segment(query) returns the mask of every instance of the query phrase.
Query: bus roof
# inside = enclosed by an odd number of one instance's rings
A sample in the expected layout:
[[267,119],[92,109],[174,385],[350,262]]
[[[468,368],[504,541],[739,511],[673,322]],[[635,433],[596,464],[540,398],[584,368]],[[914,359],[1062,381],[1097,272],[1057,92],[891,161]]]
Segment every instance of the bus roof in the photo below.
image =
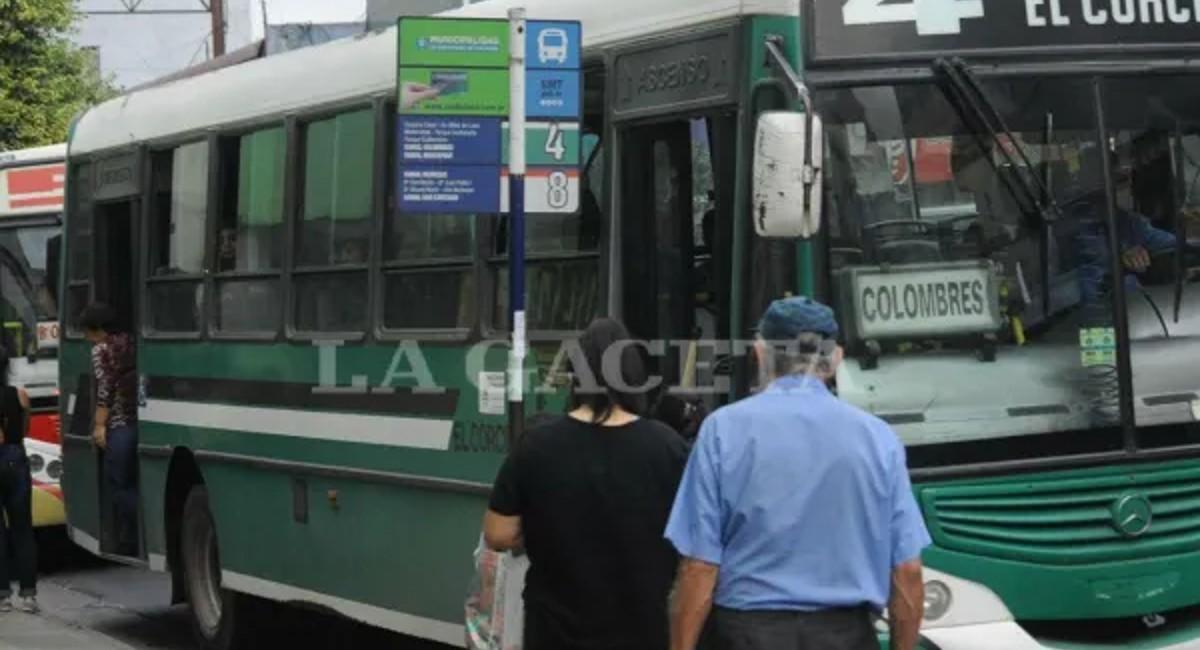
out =
[[[386,31],[286,53],[123,95],[91,109],[77,123],[70,146],[72,156],[262,119],[315,106],[334,104],[376,94],[395,92],[396,35],[394,26]],[[441,14],[448,17],[505,17],[508,7],[525,6],[529,18],[576,18],[583,22],[584,47],[598,47],[735,16],[753,14],[797,15],[799,0],[584,0],[490,0]]]
[[0,151],[0,168],[61,161],[65,159],[67,151],[67,145],[62,143],[52,145],[16,150]]

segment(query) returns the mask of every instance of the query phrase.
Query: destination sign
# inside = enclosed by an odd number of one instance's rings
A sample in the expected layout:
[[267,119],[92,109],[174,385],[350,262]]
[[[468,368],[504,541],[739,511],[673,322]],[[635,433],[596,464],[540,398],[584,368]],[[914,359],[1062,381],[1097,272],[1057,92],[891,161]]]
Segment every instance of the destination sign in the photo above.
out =
[[868,59],[921,59],[953,53],[971,53],[973,57],[1004,53],[1015,49],[1038,48],[1043,52],[1102,46],[1110,51],[1167,44],[1196,48],[1200,22],[1200,4],[1194,0],[903,0],[844,0],[820,1],[810,0],[804,3],[810,30],[811,59],[816,63]]
[[863,339],[878,339],[993,332],[1001,326],[995,278],[991,266],[986,263],[967,262],[944,265],[917,265],[882,267],[857,267],[850,270],[850,297],[852,301],[856,334]]
[[9,168],[0,170],[0,216],[33,214],[62,211],[64,198],[65,167],[63,163],[48,164]]

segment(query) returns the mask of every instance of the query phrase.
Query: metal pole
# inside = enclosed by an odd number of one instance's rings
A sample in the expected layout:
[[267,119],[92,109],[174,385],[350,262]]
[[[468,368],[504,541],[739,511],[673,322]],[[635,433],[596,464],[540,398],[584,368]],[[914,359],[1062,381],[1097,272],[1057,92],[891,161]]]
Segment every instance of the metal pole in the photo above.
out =
[[1110,256],[1110,266],[1108,270],[1112,278],[1112,295],[1110,304],[1115,313],[1113,317],[1115,334],[1117,342],[1116,355],[1118,375],[1119,411],[1125,450],[1132,453],[1138,451],[1132,381],[1131,347],[1128,320],[1128,311],[1123,279],[1125,271],[1119,254],[1120,248],[1117,218],[1118,209],[1113,178],[1113,170],[1109,152],[1109,135],[1106,120],[1102,82],[1099,77],[1092,79],[1093,97],[1097,122],[1097,137],[1101,146],[1101,156],[1106,202],[1107,244]]
[[212,21],[213,58],[221,56],[225,54],[225,29],[224,6],[224,0],[210,0],[210,10]]
[[525,9],[520,7],[508,9],[510,28],[510,101],[509,136],[509,305],[512,340],[508,361],[509,443],[510,451],[523,432],[524,420],[524,361],[526,354],[525,288],[525,209],[524,200],[526,167],[525,154],[525,122],[526,118],[525,95],[525,34],[526,30]]

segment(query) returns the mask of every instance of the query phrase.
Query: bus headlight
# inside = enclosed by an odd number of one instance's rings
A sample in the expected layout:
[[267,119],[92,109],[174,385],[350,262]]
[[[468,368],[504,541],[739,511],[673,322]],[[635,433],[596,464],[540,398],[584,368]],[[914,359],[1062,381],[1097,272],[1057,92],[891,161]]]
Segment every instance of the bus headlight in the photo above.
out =
[[60,481],[63,472],[62,468],[62,464],[60,460],[51,460],[46,467],[46,474],[54,481]]
[[931,622],[941,619],[949,610],[952,604],[953,598],[950,588],[943,582],[936,580],[932,580],[924,584],[924,619]]
[[41,454],[36,453],[28,455],[28,459],[31,473],[36,474],[41,473],[45,466],[45,460]]

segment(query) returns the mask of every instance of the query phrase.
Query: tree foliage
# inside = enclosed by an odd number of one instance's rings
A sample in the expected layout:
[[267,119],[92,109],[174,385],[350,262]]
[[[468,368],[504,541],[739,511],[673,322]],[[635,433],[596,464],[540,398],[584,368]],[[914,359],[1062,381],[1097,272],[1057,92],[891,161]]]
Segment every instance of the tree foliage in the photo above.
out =
[[0,151],[66,141],[70,121],[83,109],[114,94],[113,87],[100,77],[89,53],[72,44],[70,37],[77,14],[74,0],[0,0]]

